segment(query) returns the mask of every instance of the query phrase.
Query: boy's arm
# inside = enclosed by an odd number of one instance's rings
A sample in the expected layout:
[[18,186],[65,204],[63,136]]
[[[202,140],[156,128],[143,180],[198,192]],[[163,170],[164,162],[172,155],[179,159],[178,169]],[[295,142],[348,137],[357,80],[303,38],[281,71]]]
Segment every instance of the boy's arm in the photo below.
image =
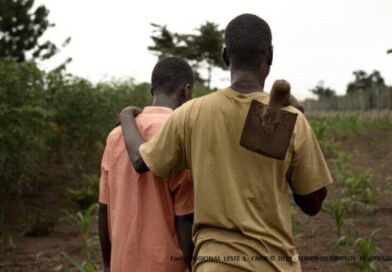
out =
[[105,272],[110,271],[111,248],[111,244],[109,234],[108,224],[108,220],[107,205],[99,202],[98,223],[99,237],[101,246],[102,256],[103,256],[104,270]]
[[316,215],[321,209],[322,207],[322,203],[326,197],[327,195],[327,191],[326,187],[324,187],[312,193],[305,195],[299,195],[294,193],[293,196],[295,202],[305,214],[312,216]]
[[186,263],[189,269],[191,270],[192,257],[194,249],[194,245],[192,239],[193,212],[192,214],[189,214],[175,217],[175,222],[176,228],[178,235],[179,244],[185,258]]
[[296,129],[296,134],[293,141],[294,143],[294,151],[288,176],[288,180],[293,193],[294,200],[304,213],[311,216],[315,215],[321,210],[323,202],[327,195],[327,186],[333,182],[329,169],[315,135],[309,123],[302,114],[298,114]]
[[140,174],[149,171],[149,169],[143,160],[142,156],[140,155],[139,148],[145,141],[145,140],[139,131],[137,125],[135,121],[135,117],[141,112],[139,108],[130,106],[123,109],[120,114],[119,117],[122,129],[127,152],[132,164],[136,171]]

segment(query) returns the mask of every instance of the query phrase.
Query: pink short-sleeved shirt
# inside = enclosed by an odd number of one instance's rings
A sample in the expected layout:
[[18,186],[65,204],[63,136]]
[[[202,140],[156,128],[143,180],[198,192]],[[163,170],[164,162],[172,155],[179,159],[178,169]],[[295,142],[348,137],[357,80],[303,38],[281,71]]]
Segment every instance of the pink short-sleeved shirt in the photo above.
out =
[[[117,127],[109,134],[102,160],[99,201],[108,205],[109,231],[112,246],[111,255],[111,272],[128,272],[135,271],[139,272],[160,271],[182,272],[186,270],[186,264],[181,260],[182,253],[179,247],[175,226],[174,217],[193,213],[193,186],[190,171],[172,172],[167,178],[161,178],[149,172],[139,175],[134,169],[128,157],[122,133],[121,127]],[[164,107],[146,107],[136,120],[140,131],[147,141],[155,135],[166,122],[173,111]]]

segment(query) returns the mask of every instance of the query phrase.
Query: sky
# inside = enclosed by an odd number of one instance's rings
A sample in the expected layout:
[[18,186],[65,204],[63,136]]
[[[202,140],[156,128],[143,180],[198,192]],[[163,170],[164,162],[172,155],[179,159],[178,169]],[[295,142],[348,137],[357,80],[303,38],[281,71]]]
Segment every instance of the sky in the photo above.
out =
[[[293,94],[300,99],[312,96],[309,90],[321,81],[339,94],[345,94],[347,83],[354,79],[352,71],[360,69],[370,72],[378,69],[388,84],[392,86],[392,54],[387,55],[386,51],[392,48],[392,0],[295,0],[277,0],[273,1],[259,0],[224,1],[200,0],[196,1],[174,0],[161,1],[145,0],[140,1],[120,0],[36,0],[36,4],[44,4],[50,11],[49,20],[57,25],[46,32],[44,37],[60,44],[70,35],[71,43],[56,56],[41,65],[46,69],[54,68],[69,56],[73,59],[67,68],[70,73],[86,78],[94,82],[132,78],[139,82],[148,82],[157,59],[147,48],[152,42],[150,37],[154,28],[149,23],[165,24],[171,32],[190,33],[207,21],[215,22],[223,29],[234,17],[243,13],[254,13],[268,22],[272,30],[274,51],[274,62],[265,87],[267,93],[275,79],[285,79],[290,82]],[[214,70],[212,85],[218,88],[228,87],[230,80],[228,71]]]

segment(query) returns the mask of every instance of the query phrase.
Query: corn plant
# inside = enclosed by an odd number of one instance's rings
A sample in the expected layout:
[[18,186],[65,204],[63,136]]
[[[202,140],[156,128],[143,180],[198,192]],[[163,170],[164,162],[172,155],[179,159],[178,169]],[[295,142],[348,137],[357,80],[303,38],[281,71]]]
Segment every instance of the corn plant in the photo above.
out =
[[321,141],[325,140],[327,135],[328,127],[329,127],[328,120],[324,119],[313,119],[312,121],[311,119],[312,128],[318,140]]
[[291,214],[292,228],[292,232],[295,233],[298,229],[298,224],[296,218],[297,213],[297,209],[293,206],[291,206]]
[[81,272],[93,272],[97,271],[92,259],[92,254],[91,254],[93,247],[96,243],[96,240],[89,238],[89,233],[94,217],[96,217],[97,205],[98,204],[94,204],[84,211],[79,211],[73,214],[66,211],[66,217],[69,222],[78,228],[81,234],[82,238],[82,247],[86,260],[84,261],[80,261],[73,257],[63,252],[64,257]]
[[348,226],[352,224],[350,220],[346,218],[346,216],[349,211],[349,200],[347,199],[342,198],[338,198],[333,201],[333,202],[326,205],[326,211],[333,215],[335,222],[336,227],[337,235],[338,238],[342,236],[342,230],[343,226]]
[[366,188],[369,188],[372,184],[372,178],[373,174],[372,174],[371,170],[366,171],[366,172],[359,175],[355,177],[350,178],[345,181],[346,185],[347,192],[352,196],[363,195]]
[[91,260],[89,261],[90,260],[81,261],[63,252],[63,255],[66,259],[68,261],[80,272],[98,272],[98,270]]
[[[353,248],[352,248],[354,241],[353,237],[350,233],[349,235],[345,235],[338,238],[335,242],[332,247],[332,255],[337,255],[338,253],[342,253],[346,256],[350,255],[354,255]],[[348,271],[350,263],[351,264],[353,264],[353,262],[346,259],[344,259],[344,271]]]
[[376,240],[375,242],[375,235],[380,231],[377,229],[370,234],[368,238],[364,237],[360,237],[355,240],[354,246],[356,250],[360,255],[360,259],[358,263],[359,268],[361,272],[366,271],[377,271],[377,265],[375,261],[370,258],[372,255],[373,257],[377,250]]
[[346,180],[350,175],[350,171],[346,169],[349,167],[347,167],[351,160],[352,156],[351,154],[347,152],[342,150],[338,150],[336,153],[337,157],[335,160],[335,162],[336,176],[337,180],[342,181]]
[[345,248],[345,252],[347,252],[346,248],[349,246],[352,238],[349,236],[344,235],[339,237],[338,237],[336,241],[334,243],[332,247],[332,254],[334,255],[338,252],[343,248]]
[[353,198],[353,202],[356,206],[360,206],[363,204],[368,205],[373,210],[376,203],[376,190],[373,186],[372,176],[373,178],[373,173],[369,170],[357,176],[346,179],[345,184],[346,192]]

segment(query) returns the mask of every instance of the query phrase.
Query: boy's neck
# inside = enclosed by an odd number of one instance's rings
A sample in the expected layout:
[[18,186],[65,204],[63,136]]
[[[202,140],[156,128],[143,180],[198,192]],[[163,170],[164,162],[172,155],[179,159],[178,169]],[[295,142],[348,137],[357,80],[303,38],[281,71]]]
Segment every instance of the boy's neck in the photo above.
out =
[[264,86],[265,78],[260,78],[260,76],[257,72],[247,71],[231,71],[231,84],[230,88],[240,93],[247,93],[254,92],[258,91],[263,92]]
[[171,108],[173,110],[180,106],[178,102],[175,98],[163,95],[155,95],[154,98],[152,105],[152,106],[163,107]]

